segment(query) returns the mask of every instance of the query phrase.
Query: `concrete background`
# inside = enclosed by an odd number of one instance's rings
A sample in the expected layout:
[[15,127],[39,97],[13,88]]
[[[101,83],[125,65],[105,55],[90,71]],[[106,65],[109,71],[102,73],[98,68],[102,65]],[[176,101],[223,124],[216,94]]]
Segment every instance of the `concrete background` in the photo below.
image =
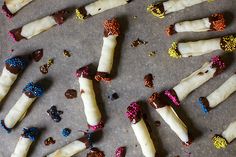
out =
[[[82,100],[79,95],[77,99],[67,100],[64,96],[64,92],[70,88],[79,89],[79,84],[74,75],[76,69],[86,64],[92,63],[96,66],[99,60],[102,43],[103,29],[103,21],[108,18],[117,17],[121,22],[123,35],[120,37],[115,59],[114,72],[115,77],[111,84],[94,83],[97,95],[97,100],[107,121],[104,129],[102,138],[95,145],[105,152],[106,156],[114,156],[115,149],[120,146],[127,146],[127,157],[142,157],[141,150],[128,120],[124,115],[127,106],[133,101],[145,102],[147,98],[156,90],[158,91],[171,87],[198,68],[213,55],[219,54],[223,52],[216,52],[202,56],[176,60],[169,57],[167,51],[173,41],[205,39],[235,33],[236,21],[232,21],[229,27],[223,32],[189,33],[184,33],[168,37],[164,34],[164,28],[170,24],[183,20],[201,18],[217,12],[229,12],[235,16],[236,0],[218,1],[208,3],[203,3],[171,15],[161,20],[146,12],[146,7],[154,0],[136,0],[125,6],[108,11],[82,22],[77,21],[74,15],[70,18],[60,27],[56,27],[29,40],[24,40],[14,44],[6,33],[12,29],[61,9],[69,7],[77,7],[93,1],[91,0],[43,0],[35,0],[22,10],[9,22],[4,15],[0,13],[0,68],[4,67],[4,60],[12,56],[28,53],[39,48],[44,48],[44,56],[40,62],[31,64],[23,73],[16,82],[5,100],[1,103],[0,112],[0,119],[4,117],[20,96],[22,88],[30,81],[36,81],[42,79],[49,80],[48,89],[45,95],[36,101],[23,121],[9,135],[0,129],[0,156],[7,157],[13,152],[23,127],[35,126],[42,129],[42,134],[30,151],[30,157],[41,157],[83,135],[78,130],[87,130]],[[149,122],[152,128],[152,134],[157,150],[162,157],[174,157],[178,155],[182,157],[188,157],[187,153],[191,151],[191,157],[236,157],[236,142],[231,143],[225,150],[216,150],[211,143],[211,137],[216,133],[220,133],[227,127],[229,123],[236,120],[235,94],[207,115],[202,112],[196,102],[199,96],[205,96],[209,94],[235,72],[236,63],[234,63],[221,75],[211,80],[190,95],[176,111],[189,128],[190,131],[196,138],[193,144],[187,148],[182,145],[180,140],[153,109],[143,102],[143,106],[148,116]],[[56,105],[59,110],[63,110],[62,120],[59,124],[53,122],[46,112],[52,105]],[[143,82],[143,76],[148,73],[152,73],[154,77],[155,90],[145,88]],[[47,62],[48,58],[55,58],[55,64],[51,66],[48,75],[43,75],[39,70],[39,66]],[[133,49],[129,44],[138,38],[145,40],[149,43]],[[72,128],[72,134],[67,138],[61,137],[61,130],[66,127]],[[44,146],[43,141],[50,136],[54,137],[56,144],[49,146]],[[106,98],[113,91],[117,92],[121,98],[111,101]],[[72,57],[66,59],[63,55],[64,48],[72,52]],[[148,57],[148,51],[157,51],[157,55],[152,58]],[[161,127],[156,127],[153,123],[157,120],[161,120]],[[235,59],[235,54],[228,54],[229,57]],[[77,156],[86,156],[86,151]],[[136,20],[132,16],[137,16]],[[14,52],[9,51],[14,48]]]

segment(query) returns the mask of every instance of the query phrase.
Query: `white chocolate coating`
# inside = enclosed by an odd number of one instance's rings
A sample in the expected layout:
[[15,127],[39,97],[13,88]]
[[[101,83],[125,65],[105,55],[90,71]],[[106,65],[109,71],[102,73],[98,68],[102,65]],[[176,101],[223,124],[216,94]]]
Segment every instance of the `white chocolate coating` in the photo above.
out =
[[129,0],[97,0],[97,1],[86,6],[85,7],[86,12],[87,10],[87,14],[92,15],[92,16],[103,12],[107,10],[127,4],[128,3],[127,1]]
[[6,96],[12,85],[15,81],[16,80],[18,75],[16,74],[14,74],[10,72],[5,68],[7,67],[4,67],[2,73],[0,77],[0,103],[5,96]]
[[194,42],[178,43],[178,49],[181,54],[182,57],[198,56],[212,52],[216,50],[221,50],[220,41],[222,40],[219,38],[214,38],[216,39],[202,40],[196,41]]
[[92,126],[99,124],[99,123],[101,120],[101,114],[99,109],[97,105],[97,104],[93,87],[93,83],[92,80],[86,78],[80,77],[79,79],[80,87],[80,91],[83,91],[83,93],[81,93],[81,97],[83,101],[84,105],[84,110],[87,120],[88,124]]
[[233,93],[236,91],[236,74],[235,74],[232,76],[217,89],[208,96],[207,97],[208,103],[209,101],[209,106],[212,108],[216,107],[219,104],[225,100]]
[[200,19],[192,21],[188,21],[180,22],[175,24],[175,31],[178,32],[200,32],[209,31],[210,29],[211,23],[209,22],[209,18],[202,18],[204,19]]
[[167,106],[160,108],[156,109],[156,110],[165,121],[170,127],[177,135],[181,140],[182,141],[186,143],[189,142],[188,131],[187,127],[186,126],[178,116],[171,106]]
[[20,138],[15,148],[14,153],[10,156],[13,157],[27,157],[28,152],[32,143],[32,141],[28,138],[20,137]]
[[13,14],[14,14],[22,8],[34,0],[5,0],[6,5],[9,11]]
[[185,9],[185,8],[190,7],[197,4],[201,4],[200,3],[208,1],[209,0],[169,0],[165,2],[163,2],[164,8],[166,14],[173,12],[174,12]]
[[99,63],[97,71],[100,72],[105,72],[110,74],[110,73],[112,69],[113,62],[114,56],[115,48],[117,44],[116,37],[118,36],[111,35],[107,37],[103,37],[103,45],[101,55],[99,62]]
[[57,150],[51,154],[46,156],[47,157],[70,157],[74,155],[79,153],[80,152],[84,151],[86,149],[86,145],[82,142],[78,140],[75,141]]
[[235,121],[231,123],[230,124],[227,128],[222,134],[222,136],[226,139],[228,143],[232,142],[236,137],[236,121]]
[[188,94],[189,94],[196,89],[213,77],[216,71],[216,68],[212,68],[212,62],[206,62],[202,67],[194,72],[189,76],[184,79],[178,84],[173,88],[177,95],[180,101],[181,101],[186,98]]
[[145,123],[143,119],[140,120],[140,121],[135,124],[131,124],[132,127],[138,141],[141,146],[142,152],[145,157],[155,157],[156,151],[152,140],[150,136],[149,132]]
[[6,116],[4,120],[5,126],[8,128],[13,128],[18,121],[22,120],[22,117],[23,119],[28,109],[32,103],[33,103],[36,98],[36,97],[34,98],[30,98],[23,93],[19,100],[16,103],[11,109]]
[[36,35],[40,34],[40,33],[45,31],[49,29],[55,25],[57,24],[53,17],[51,16],[47,16],[43,18],[32,22],[27,24],[22,27],[21,35],[26,38],[29,39]]

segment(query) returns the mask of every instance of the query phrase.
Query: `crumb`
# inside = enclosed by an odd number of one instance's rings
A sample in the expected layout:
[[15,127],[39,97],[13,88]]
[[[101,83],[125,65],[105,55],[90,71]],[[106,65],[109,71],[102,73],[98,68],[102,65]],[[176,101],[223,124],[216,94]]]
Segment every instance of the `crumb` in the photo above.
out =
[[148,56],[151,57],[152,57],[156,56],[156,52],[154,51],[150,51],[152,52],[149,52]]
[[71,133],[71,129],[67,128],[65,128],[62,130],[62,134],[64,137],[68,137]]
[[131,43],[131,47],[138,47],[140,45],[145,45],[149,42],[141,40],[139,38],[137,39]]
[[126,151],[126,147],[120,147],[116,149],[115,153],[115,157],[125,157]]
[[97,148],[92,148],[88,154],[87,152],[87,157],[105,157],[105,156],[104,152],[100,150]]
[[69,89],[64,93],[66,94],[64,94],[67,99],[70,99],[77,98],[77,91],[74,89]]
[[119,98],[119,95],[116,93],[112,93],[112,94],[108,96],[108,99],[112,100],[111,101],[115,100]]
[[62,111],[57,110],[57,107],[56,106],[52,106],[49,110],[47,110],[48,115],[56,122],[60,122],[62,118],[61,119],[61,114],[63,114],[63,111]]
[[71,57],[71,52],[67,51],[69,50],[64,50],[63,54],[64,54],[65,57]]
[[149,73],[150,74],[145,75],[144,79],[144,83],[145,87],[152,88],[153,88],[153,75]]
[[155,121],[154,123],[156,127],[159,127],[161,124],[161,122],[159,121]]
[[56,139],[55,141],[52,137],[47,137],[49,138],[45,139],[44,143],[47,147],[48,146],[52,144],[55,144],[56,143]]
[[33,60],[36,62],[40,61],[43,56],[43,49],[39,49],[33,52],[32,53],[31,55]]

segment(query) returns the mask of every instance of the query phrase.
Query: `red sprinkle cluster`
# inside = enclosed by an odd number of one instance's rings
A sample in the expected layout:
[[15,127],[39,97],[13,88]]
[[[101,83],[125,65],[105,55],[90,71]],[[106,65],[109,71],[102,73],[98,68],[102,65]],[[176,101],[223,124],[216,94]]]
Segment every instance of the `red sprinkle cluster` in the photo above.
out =
[[120,35],[120,25],[116,19],[114,18],[110,20],[106,20],[104,23],[104,34],[105,36],[114,35],[118,35],[116,36]]
[[211,24],[212,22],[212,28],[217,31],[223,31],[224,30],[226,26],[226,22],[223,14],[219,13],[217,14],[215,14],[211,15],[210,19],[212,19]]
[[127,107],[127,110],[126,115],[130,120],[130,122],[134,124],[140,121],[142,117],[142,112],[140,107],[137,102],[134,102],[130,104],[131,105]]
[[126,147],[120,147],[118,148],[117,148],[115,153],[115,157],[125,157],[126,149]]

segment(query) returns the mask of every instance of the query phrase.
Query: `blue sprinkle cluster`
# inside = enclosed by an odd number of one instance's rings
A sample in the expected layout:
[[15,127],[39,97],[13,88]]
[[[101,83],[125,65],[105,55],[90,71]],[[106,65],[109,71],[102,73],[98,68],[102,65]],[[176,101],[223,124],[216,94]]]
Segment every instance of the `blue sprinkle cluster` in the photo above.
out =
[[32,141],[36,141],[35,140],[39,134],[39,130],[37,128],[33,127],[31,128],[23,128],[23,132],[22,136],[26,138],[28,138]]
[[62,130],[62,134],[64,137],[68,137],[71,133],[71,129],[67,128],[65,128]]
[[23,90],[24,94],[25,92],[29,92],[32,93],[35,97],[39,97],[43,95],[44,91],[42,87],[37,84],[35,84],[32,82],[31,82],[27,84]]
[[8,64],[12,67],[19,68],[23,70],[26,66],[27,64],[26,60],[22,57],[13,57],[11,58],[6,60],[5,63],[6,64]]
[[200,97],[198,100],[198,104],[202,107],[201,108],[204,113],[208,113],[209,111],[208,110],[202,102]]

